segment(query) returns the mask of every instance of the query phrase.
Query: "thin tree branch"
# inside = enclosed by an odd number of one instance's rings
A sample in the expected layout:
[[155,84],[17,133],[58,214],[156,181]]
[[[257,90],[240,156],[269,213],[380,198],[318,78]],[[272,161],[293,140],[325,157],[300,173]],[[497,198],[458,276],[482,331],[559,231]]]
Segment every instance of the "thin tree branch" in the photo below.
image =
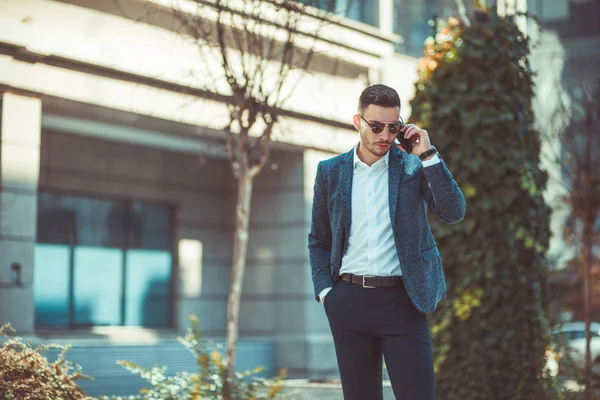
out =
[[271,134],[274,126],[276,122],[275,120],[269,120],[266,128],[263,134],[260,138],[261,150],[260,157],[258,163],[252,166],[249,172],[251,177],[254,178],[263,168],[266,164],[268,160],[269,156],[269,150],[271,139]]
[[226,45],[225,25],[222,21],[222,16],[224,8],[221,0],[216,0],[217,14],[216,28],[217,36],[217,40],[219,44],[220,53],[221,57],[221,65],[223,69],[228,82],[232,89],[234,96],[239,88],[239,83],[236,78],[234,73],[229,63],[228,56],[228,48]]
[[146,12],[138,17],[136,18],[135,18],[126,12],[121,3],[119,0],[112,0],[112,2],[117,9],[124,18],[131,20],[135,22],[139,22],[145,20],[148,16],[152,14],[153,11],[151,7],[147,3],[146,8]]
[[234,22],[234,15],[231,16],[232,20],[232,26],[230,26],[231,36],[233,37],[233,41],[239,53],[240,63],[240,69],[243,80],[239,83],[242,87],[246,88],[251,85],[251,81],[249,77],[249,67],[247,64],[247,58],[249,55],[249,50],[247,45],[248,29],[248,21],[247,14],[243,12],[242,23],[242,29],[236,28]]

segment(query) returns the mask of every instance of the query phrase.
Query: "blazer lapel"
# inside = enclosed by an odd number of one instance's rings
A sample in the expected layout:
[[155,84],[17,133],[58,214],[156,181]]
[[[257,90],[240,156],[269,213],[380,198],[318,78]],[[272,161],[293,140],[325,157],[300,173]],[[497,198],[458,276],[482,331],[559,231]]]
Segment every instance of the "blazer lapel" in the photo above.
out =
[[389,189],[389,198],[390,216],[392,223],[393,228],[398,204],[399,190],[400,183],[403,173],[403,167],[404,163],[403,159],[402,152],[394,146],[390,150],[388,179]]
[[352,189],[354,165],[353,166],[354,154],[354,148],[345,157],[340,169],[340,191],[342,202],[342,220],[344,227],[345,238],[344,242],[348,240],[350,233],[351,217]]

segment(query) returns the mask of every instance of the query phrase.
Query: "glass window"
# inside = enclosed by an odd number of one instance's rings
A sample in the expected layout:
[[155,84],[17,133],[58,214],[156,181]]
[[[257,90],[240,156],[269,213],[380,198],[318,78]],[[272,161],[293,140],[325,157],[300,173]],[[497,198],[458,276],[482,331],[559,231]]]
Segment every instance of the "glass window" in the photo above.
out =
[[90,246],[123,248],[127,245],[126,235],[127,235],[126,225],[128,204],[124,203],[93,199],[79,199],[76,203],[75,207],[76,223],[76,239],[78,244]]
[[33,288],[34,292],[35,314],[35,318],[37,326],[58,327],[67,327],[69,324],[69,267],[70,251],[69,246],[64,245],[44,244],[37,244],[35,248],[34,257],[34,264],[35,266]]
[[585,338],[585,331],[573,331],[572,334],[571,339],[580,339]]
[[39,193],[38,200],[37,241],[42,243],[69,244],[73,241],[72,235],[76,231],[74,228],[75,221],[74,199],[69,197],[60,197],[51,195],[47,193]]
[[344,15],[351,19],[365,23],[374,26],[379,26],[378,9],[378,3],[370,0],[347,0],[339,2],[345,7],[346,12]]
[[172,300],[172,208],[126,201],[116,201],[40,193],[38,204],[38,233],[34,271],[36,326],[73,327],[107,325],[169,326]]
[[[456,8],[456,4],[454,0],[394,0],[394,14],[393,19],[394,33],[401,35],[405,39],[403,43],[397,45],[396,51],[417,57],[423,56],[424,43],[428,36],[432,36],[432,27],[429,22],[436,18],[440,19],[442,26],[450,16],[456,16],[457,12]],[[468,13],[474,9],[474,3],[470,1],[463,1],[463,2]]]
[[554,31],[562,38],[575,38],[595,36],[600,35],[600,25],[598,22],[600,19],[600,2],[593,0],[565,0],[556,4],[541,0],[536,0],[535,6],[537,11],[537,15],[541,17],[544,28]]
[[405,41],[397,46],[397,51],[415,56],[420,56],[423,51],[425,39],[431,35],[431,27],[428,23],[438,11],[437,2],[433,0],[414,1],[410,0],[394,0],[394,32],[402,36]]
[[168,315],[170,315],[168,307],[170,294],[170,283],[172,260],[172,254],[166,251],[146,250],[129,250],[127,254],[127,269],[126,273],[127,279],[126,296],[126,325],[153,326],[162,326],[169,325]]
[[128,222],[128,230],[131,234],[130,243],[129,247],[141,249],[170,250],[173,246],[172,238],[171,215],[170,209],[158,206],[138,204],[132,204],[131,209],[130,218]]
[[364,0],[304,0],[303,2],[313,5],[321,9],[361,22],[374,26],[379,26],[378,9],[378,1]]
[[75,314],[74,318],[76,326],[112,326],[121,324],[122,280],[123,261],[122,250],[87,246],[77,246],[75,250],[74,277],[74,304]]

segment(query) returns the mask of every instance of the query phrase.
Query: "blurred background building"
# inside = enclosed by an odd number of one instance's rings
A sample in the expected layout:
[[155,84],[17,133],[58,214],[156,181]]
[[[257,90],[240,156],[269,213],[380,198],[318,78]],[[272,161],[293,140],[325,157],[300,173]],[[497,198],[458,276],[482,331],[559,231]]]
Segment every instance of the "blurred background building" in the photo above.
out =
[[[18,332],[41,340],[73,343],[72,358],[97,380],[81,384],[92,395],[136,392],[138,383],[114,362],[121,358],[149,366],[155,363],[169,365],[170,372],[193,367],[194,361],[174,338],[187,327],[188,314],[198,315],[204,336],[221,341],[225,333],[226,307],[234,227],[235,182],[224,150],[222,128],[227,120],[227,106],[202,88],[190,71],[202,75],[202,62],[196,48],[170,28],[169,0],[2,0],[0,10],[0,323],[11,322]],[[328,324],[321,306],[314,301],[307,248],[314,177],[318,161],[350,149],[358,138],[350,122],[359,94],[369,83],[382,82],[397,88],[403,100],[402,116],[408,118],[418,59],[433,15],[444,17],[455,14],[456,2],[448,0],[323,1],[322,7],[347,16],[326,28],[335,34],[291,99],[268,167],[257,179],[252,211],[248,263],[242,298],[238,364],[240,369],[264,365],[268,373],[284,367],[292,377],[321,378],[334,375],[337,369]],[[543,88],[556,88],[556,65],[561,65],[561,79],[580,72],[581,62],[592,75],[599,50],[598,2],[591,0],[530,0],[513,6],[537,13],[549,31],[533,58]],[[550,113],[547,102],[536,105]]]
[[[540,129],[546,136],[552,136],[555,130],[557,121],[565,111],[560,105],[565,102],[569,107],[576,100],[574,90],[582,84],[600,81],[600,71],[596,66],[600,60],[600,2],[592,0],[558,0],[550,1],[528,0],[528,11],[538,17],[542,28],[540,33],[532,22],[529,28],[536,44],[532,54],[531,61],[536,73],[536,113]],[[556,163],[549,162],[546,166],[550,173],[550,182],[549,198],[555,214],[553,225],[554,236],[552,240],[551,251],[556,267],[561,268],[573,255],[565,241],[562,232],[569,214],[568,206],[559,200],[565,189],[562,183],[566,178],[564,173]],[[560,144],[548,143],[545,150],[549,153],[560,152]],[[581,121],[572,121],[573,136],[582,129]]]
[[[572,206],[564,200],[569,197],[571,184],[566,159],[575,155],[568,147],[579,141],[586,130],[586,116],[595,109],[600,111],[600,99],[589,94],[600,87],[600,71],[597,67],[600,61],[600,2],[592,0],[556,0],[550,1],[528,0],[528,11],[539,18],[541,31],[530,22],[529,30],[535,44],[531,59],[532,66],[536,72],[536,98],[534,103],[538,127],[546,139],[542,149],[544,165],[549,174],[548,189],[545,197],[553,210],[552,223],[552,234],[549,255],[550,266],[554,269],[550,276],[550,284],[553,295],[552,314],[556,319],[583,321],[583,280],[580,272],[581,224],[574,216]],[[600,317],[600,263],[596,263],[591,270],[592,292],[592,320],[598,321]],[[595,225],[595,232],[600,232],[600,218]],[[600,254],[596,246],[595,259],[600,259]],[[558,163],[554,160],[557,156],[563,160]],[[583,105],[591,99],[592,104]],[[561,127],[567,130],[561,133]],[[598,133],[598,126],[593,127]]]

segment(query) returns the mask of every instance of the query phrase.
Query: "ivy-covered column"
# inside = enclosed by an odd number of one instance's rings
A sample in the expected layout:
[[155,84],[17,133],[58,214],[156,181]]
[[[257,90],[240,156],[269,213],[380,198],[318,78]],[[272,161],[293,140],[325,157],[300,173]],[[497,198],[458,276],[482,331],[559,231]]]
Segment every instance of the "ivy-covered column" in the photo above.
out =
[[433,141],[467,197],[467,216],[461,224],[445,225],[431,221],[443,258],[450,295],[433,317],[436,356],[437,400],[497,399],[526,400],[546,399],[545,382],[541,377],[545,362],[545,314],[542,300],[546,253],[549,239],[549,209],[543,197],[547,176],[540,168],[540,136],[534,128],[532,73],[528,62],[529,42],[511,18],[499,18],[495,12],[479,11],[468,26],[453,18],[425,48],[426,55],[421,61],[415,97],[411,103],[413,111],[412,120],[429,131]]

